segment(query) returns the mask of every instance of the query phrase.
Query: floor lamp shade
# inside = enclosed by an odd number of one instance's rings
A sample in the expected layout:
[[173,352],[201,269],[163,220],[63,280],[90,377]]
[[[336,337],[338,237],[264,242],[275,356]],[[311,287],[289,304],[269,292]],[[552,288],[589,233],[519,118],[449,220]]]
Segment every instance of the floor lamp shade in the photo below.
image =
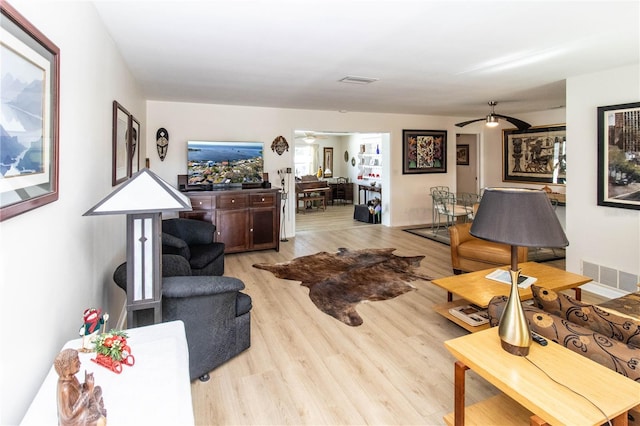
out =
[[568,245],[568,241],[546,193],[541,190],[510,188],[487,188],[484,192],[476,215],[470,230],[471,235],[486,240],[511,245],[511,286],[510,295],[500,320],[499,333],[503,349],[512,354],[522,356],[527,355],[531,344],[531,334],[521,305],[517,283],[520,272],[517,262],[517,246],[536,247],[564,247]]
[[[85,215],[127,214],[127,235],[126,239],[127,261],[127,323],[129,327],[135,327],[144,323],[161,321],[161,296],[162,292],[161,261],[161,246],[162,242],[161,221],[162,212],[186,211],[192,209],[189,198],[184,195],[146,168],[139,171],[90,210]],[[147,315],[152,310],[152,319]]]

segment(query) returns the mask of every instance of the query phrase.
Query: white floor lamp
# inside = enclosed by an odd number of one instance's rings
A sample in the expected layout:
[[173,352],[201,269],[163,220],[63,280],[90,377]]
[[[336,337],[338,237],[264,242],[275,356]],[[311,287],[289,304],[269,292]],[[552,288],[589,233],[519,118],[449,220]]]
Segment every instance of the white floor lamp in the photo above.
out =
[[84,214],[85,216],[123,214],[127,214],[127,327],[135,327],[148,318],[150,309],[154,323],[161,322],[162,314],[161,300],[162,296],[161,255],[162,234],[161,227],[161,216],[163,212],[187,211],[192,210],[190,199],[148,169],[145,168],[136,173],[128,180]]

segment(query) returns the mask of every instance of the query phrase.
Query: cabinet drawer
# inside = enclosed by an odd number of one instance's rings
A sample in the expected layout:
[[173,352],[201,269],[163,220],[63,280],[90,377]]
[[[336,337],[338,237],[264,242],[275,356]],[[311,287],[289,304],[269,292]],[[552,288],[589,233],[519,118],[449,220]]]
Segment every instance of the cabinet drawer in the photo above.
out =
[[215,207],[214,203],[212,201],[212,196],[190,196],[191,203],[193,210],[209,210]]
[[261,194],[251,194],[251,207],[261,207],[265,206],[270,207],[275,205],[276,195],[273,193],[265,193]]
[[221,209],[238,208],[248,207],[248,195],[235,194],[237,195],[219,195],[217,202],[217,208]]

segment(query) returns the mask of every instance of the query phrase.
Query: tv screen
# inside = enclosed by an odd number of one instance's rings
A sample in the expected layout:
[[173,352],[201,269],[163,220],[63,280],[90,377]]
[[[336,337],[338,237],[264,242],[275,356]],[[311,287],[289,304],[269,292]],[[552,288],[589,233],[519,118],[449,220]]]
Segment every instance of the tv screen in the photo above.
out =
[[187,170],[188,185],[215,185],[226,184],[259,183],[263,181],[262,177],[264,169],[263,162],[263,142],[194,141],[188,141],[187,146],[188,172]]

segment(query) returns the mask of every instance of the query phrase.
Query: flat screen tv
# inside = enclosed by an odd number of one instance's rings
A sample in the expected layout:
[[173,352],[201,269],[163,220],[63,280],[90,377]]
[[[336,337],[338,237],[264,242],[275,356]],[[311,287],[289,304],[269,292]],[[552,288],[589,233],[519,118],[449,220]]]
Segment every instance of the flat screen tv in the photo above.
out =
[[188,162],[187,173],[188,185],[228,185],[239,186],[243,183],[261,183],[264,169],[263,148],[263,142],[238,142],[216,141],[187,141],[187,147],[188,151],[187,156]]

